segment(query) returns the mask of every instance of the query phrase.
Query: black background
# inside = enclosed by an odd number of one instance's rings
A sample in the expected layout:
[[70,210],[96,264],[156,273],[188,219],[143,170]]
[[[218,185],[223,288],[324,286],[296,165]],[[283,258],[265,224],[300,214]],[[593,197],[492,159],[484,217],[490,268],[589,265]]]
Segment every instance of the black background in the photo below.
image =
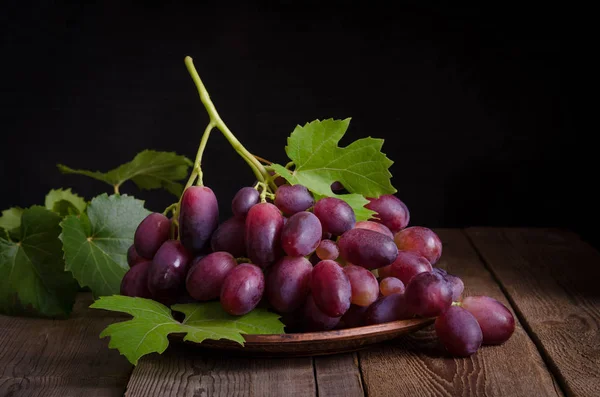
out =
[[[0,14],[2,30],[0,154],[1,187],[0,207],[39,205],[50,188],[69,187],[88,198],[112,188],[81,176],[59,174],[55,165],[60,162],[75,168],[107,170],[127,161],[144,148],[173,151],[193,158],[202,132],[208,119],[182,61],[186,55],[191,55],[223,119],[251,152],[284,164],[286,138],[295,126],[315,119],[353,117],[343,145],[366,135],[385,139],[384,152],[394,161],[392,182],[411,211],[412,224],[433,227],[496,226],[554,226],[572,229],[596,245],[593,145],[573,127],[573,90],[578,61],[571,44],[572,13],[562,6],[512,7],[503,3],[489,8],[436,6],[422,2],[395,4],[393,8],[373,3],[259,3],[241,6],[228,3],[174,5],[161,2],[105,2],[73,6],[57,2],[7,2]],[[229,201],[239,187],[253,183],[253,175],[220,134],[212,135],[204,161],[205,181],[220,197],[222,219],[230,215]],[[149,209],[160,210],[175,199],[164,192],[139,192],[130,181],[121,190],[145,199]]]

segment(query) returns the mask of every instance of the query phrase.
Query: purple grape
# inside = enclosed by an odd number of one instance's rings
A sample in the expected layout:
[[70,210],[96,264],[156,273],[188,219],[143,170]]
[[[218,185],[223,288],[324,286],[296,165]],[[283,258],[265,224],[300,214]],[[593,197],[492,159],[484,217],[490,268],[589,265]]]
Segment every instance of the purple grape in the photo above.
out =
[[343,200],[331,197],[326,197],[321,199],[315,204],[313,213],[320,219],[324,233],[330,233],[335,236],[339,236],[351,229],[355,226],[356,220],[355,214],[352,208]]
[[379,286],[380,287],[380,291],[383,296],[386,296],[394,294],[404,294],[405,290],[405,285],[400,279],[393,277],[387,277],[382,279]]
[[404,251],[413,251],[423,256],[433,265],[438,261],[442,253],[442,243],[436,233],[425,227],[414,226],[402,230],[395,234],[394,240],[399,250]]
[[220,293],[220,301],[222,306],[226,312],[232,315],[243,315],[254,309],[260,301],[263,295],[265,284],[264,276],[262,270],[257,266],[247,263],[243,263],[231,270],[225,278]]
[[283,227],[281,237],[282,247],[288,256],[305,256],[315,251],[321,239],[322,233],[321,225],[319,219],[312,213],[304,211],[295,214],[291,216]]
[[241,217],[232,217],[225,221],[216,229],[211,238],[211,245],[213,252],[225,251],[237,258],[244,257],[246,256],[245,233],[245,219]]
[[464,291],[464,284],[462,280],[458,277],[450,274],[447,274],[444,278],[449,284],[452,291],[452,301],[455,302],[460,300]]
[[129,266],[132,267],[140,263],[148,260],[144,258],[139,255],[135,249],[135,247],[133,244],[128,248],[127,255],[127,261]]
[[511,312],[500,302],[490,297],[484,296],[468,296],[462,300],[461,307],[473,315],[479,324],[483,335],[483,344],[490,345],[502,344],[510,338],[515,329],[515,321]]
[[316,304],[313,297],[309,294],[306,300],[303,308],[304,322],[304,329],[309,332],[329,330],[335,328],[339,324],[341,317],[332,317],[322,312]]
[[340,191],[345,189],[342,183],[338,181],[334,181],[330,186],[331,190],[335,192],[336,191]]
[[413,313],[423,317],[434,317],[439,315],[446,311],[450,306],[452,302],[452,291],[449,285],[439,274],[431,272],[423,272],[412,277],[406,288],[405,294],[408,306]]
[[310,285],[311,289],[311,294],[318,308],[326,315],[332,317],[340,317],[347,311],[351,304],[352,290],[350,282],[344,271],[336,262],[329,260],[325,260],[320,262],[313,268]]
[[406,205],[399,199],[395,195],[383,195],[376,199],[369,198],[370,203],[364,206],[367,208],[378,213],[370,220],[379,222],[385,225],[394,233],[395,233],[403,229],[408,225],[410,218],[410,214]]
[[246,252],[251,261],[262,268],[266,268],[283,256],[281,248],[281,234],[284,224],[284,219],[279,210],[275,205],[268,203],[259,203],[251,208],[246,218],[245,224],[246,246]]
[[136,265],[128,270],[121,281],[120,290],[120,294],[125,296],[146,298],[150,299],[152,296],[148,288],[148,270],[151,264],[151,261],[146,260],[137,263]]
[[266,279],[266,283],[265,294],[270,304],[280,313],[286,313],[291,312],[299,308],[306,299],[310,291],[310,283],[311,273],[313,268],[311,263],[301,255],[300,257],[285,257],[281,259],[269,268]]
[[226,252],[215,252],[203,257],[195,258],[186,277],[186,287],[187,291],[192,298],[201,301],[205,301],[218,298],[225,278],[230,271],[237,266],[236,259],[230,254]]
[[404,294],[390,294],[392,295],[380,297],[376,302],[369,306],[369,307],[365,314],[365,323],[368,325],[378,324],[411,318],[412,314],[408,306]]
[[196,255],[200,253],[205,249],[218,225],[219,217],[219,210],[216,196],[210,188],[203,186],[193,186],[186,189],[182,196],[179,213],[179,225],[180,239],[182,243],[190,253]]
[[231,204],[232,212],[236,217],[242,217],[246,216],[251,207],[258,203],[260,199],[260,195],[258,191],[252,187],[242,187],[236,194],[233,199]]
[[320,260],[334,260],[338,258],[339,254],[339,250],[337,245],[334,241],[325,239],[320,242],[315,251],[316,254]]
[[152,213],[143,219],[137,227],[134,236],[134,244],[136,252],[145,259],[152,259],[161,246],[169,237],[171,223],[167,217],[159,213]]
[[345,328],[350,328],[359,327],[365,325],[365,316],[370,306],[365,306],[351,305],[349,309],[344,314],[341,318],[340,324]]
[[169,304],[174,302],[181,293],[184,288],[185,280],[191,259],[190,255],[181,243],[176,240],[165,241],[156,253],[148,270],[148,288],[154,299],[162,303]]
[[354,228],[361,228],[370,230],[384,234],[393,239],[394,235],[387,226],[383,225],[383,224],[372,221],[360,221],[356,223]]
[[360,306],[368,306],[377,300],[379,293],[379,286],[376,278],[371,272],[363,267],[354,265],[348,265],[343,268],[344,273],[346,274],[350,282],[352,295],[351,298],[351,303]]
[[454,356],[467,357],[475,353],[481,345],[483,340],[482,331],[475,317],[466,310],[458,306],[452,306],[447,311],[435,319],[435,328],[437,336],[448,352]]
[[314,198],[305,186],[296,184],[298,185],[283,185],[278,188],[276,192],[274,203],[285,215],[290,216],[296,213],[306,210],[314,205]]
[[428,260],[424,257],[417,253],[409,251],[399,251],[396,259],[392,264],[390,270],[390,275],[399,279],[406,285],[407,285],[414,276],[420,273],[427,272],[431,272],[433,269]]
[[338,245],[341,257],[350,263],[364,267],[368,269],[376,269],[392,264],[396,259],[398,254],[398,250],[392,239],[385,235],[371,230],[358,228],[349,230],[343,234],[338,241]]

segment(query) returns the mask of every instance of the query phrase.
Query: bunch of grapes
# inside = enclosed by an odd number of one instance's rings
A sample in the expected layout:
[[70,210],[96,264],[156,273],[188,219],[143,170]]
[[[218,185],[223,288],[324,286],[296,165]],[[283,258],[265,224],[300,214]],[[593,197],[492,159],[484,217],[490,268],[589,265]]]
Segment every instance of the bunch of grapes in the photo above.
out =
[[140,223],[128,253],[129,270],[122,281],[121,294],[152,299],[164,303],[219,300],[224,310],[231,315],[244,315],[260,305],[281,314],[287,332],[308,332],[364,326],[417,317],[434,318],[437,335],[449,353],[459,356],[470,356],[483,344],[502,344],[512,335],[515,325],[513,316],[503,304],[489,297],[481,296],[463,297],[464,285],[460,278],[434,266],[442,255],[442,241],[431,229],[417,226],[408,227],[410,215],[407,206],[393,194],[370,199],[366,207],[376,214],[371,220],[357,222],[354,211],[345,201],[330,196],[316,201],[308,189],[301,185],[282,184],[268,201],[255,187],[245,187],[238,191],[231,203],[233,216],[220,225],[217,199],[210,188],[201,186],[188,187],[182,196],[176,223],[159,213],[152,213]]

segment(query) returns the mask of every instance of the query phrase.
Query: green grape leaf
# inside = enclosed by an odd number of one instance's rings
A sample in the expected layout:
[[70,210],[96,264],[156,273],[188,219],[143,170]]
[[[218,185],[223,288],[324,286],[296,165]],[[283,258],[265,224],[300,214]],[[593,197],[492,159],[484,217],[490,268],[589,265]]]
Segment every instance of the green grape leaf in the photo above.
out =
[[[340,120],[327,119],[322,121],[316,120],[301,126],[297,126],[288,139],[288,143],[285,149],[288,156],[294,163],[294,170],[290,171],[278,164],[271,165],[275,172],[292,184],[302,184],[319,197],[337,197],[349,203],[355,211],[358,220],[368,219],[373,212],[363,207],[368,201],[364,197],[378,197],[383,194],[392,194],[396,192],[390,181],[392,175],[388,168],[394,163],[381,151],[384,140],[369,137],[360,139],[343,148],[339,147],[338,143],[344,135],[349,125],[350,119]],[[340,181],[350,194],[336,195],[331,189],[331,183]]]
[[63,216],[74,214],[75,215],[83,213],[87,205],[84,199],[76,194],[72,193],[71,189],[55,189],[57,190],[52,190],[45,196],[45,207],[50,210],[55,212]]
[[258,307],[244,316],[231,316],[223,310],[220,303],[215,301],[206,303],[179,304],[172,306],[173,310],[184,314],[185,318],[181,323],[174,318],[170,309],[160,303],[147,299],[122,296],[106,296],[97,300],[89,307],[131,314],[134,319],[109,325],[100,335],[100,338],[110,336],[109,347],[118,349],[132,364],[136,365],[141,356],[155,352],[160,354],[164,352],[168,346],[168,334],[177,333],[185,334],[184,340],[199,343],[207,339],[228,339],[243,345],[245,341],[242,334],[277,334],[284,333],[284,326],[279,320],[279,315]]
[[141,189],[154,189],[163,188],[167,190],[171,193],[178,196],[182,193],[183,185],[177,181],[184,179],[188,176],[188,168],[194,164],[189,159],[172,152],[162,152],[150,150],[146,150],[137,154],[132,161],[122,165],[114,169],[104,173],[99,171],[77,170],[58,163],[59,170],[66,174],[77,174],[87,176],[107,183],[117,188],[127,180],[131,180]]
[[21,211],[20,228],[15,242],[0,238],[0,306],[0,312],[8,314],[31,314],[52,317],[62,317],[68,315],[72,310],[78,286],[70,273],[66,272],[59,238],[61,217],[54,213],[40,206],[35,206]]
[[66,265],[66,269],[70,271],[82,287],[89,287],[96,297],[118,294],[120,290],[120,283],[128,267],[126,256],[128,248],[133,242],[134,233],[138,225],[150,212],[144,208],[142,201],[126,195],[111,195],[103,194],[93,199],[82,216],[70,215],[65,218],[61,224],[62,230],[60,238],[63,242],[63,248]]
[[24,210],[18,207],[14,207],[3,211],[0,217],[0,228],[4,229],[7,233],[11,231],[20,227],[21,223],[21,217]]

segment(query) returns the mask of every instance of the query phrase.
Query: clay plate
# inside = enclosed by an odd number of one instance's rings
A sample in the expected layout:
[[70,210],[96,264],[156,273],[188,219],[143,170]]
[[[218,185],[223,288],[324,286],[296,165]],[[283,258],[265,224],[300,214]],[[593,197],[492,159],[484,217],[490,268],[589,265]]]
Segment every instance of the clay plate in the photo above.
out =
[[[246,342],[244,346],[228,340],[206,340],[199,344],[191,342],[184,342],[205,349],[218,350],[245,355],[269,357],[286,356],[314,356],[356,351],[406,334],[412,333],[432,323],[434,319],[430,318],[395,321],[381,324],[345,329],[320,332],[265,335],[244,335]],[[171,339],[183,342],[183,340],[182,335],[171,334]]]

